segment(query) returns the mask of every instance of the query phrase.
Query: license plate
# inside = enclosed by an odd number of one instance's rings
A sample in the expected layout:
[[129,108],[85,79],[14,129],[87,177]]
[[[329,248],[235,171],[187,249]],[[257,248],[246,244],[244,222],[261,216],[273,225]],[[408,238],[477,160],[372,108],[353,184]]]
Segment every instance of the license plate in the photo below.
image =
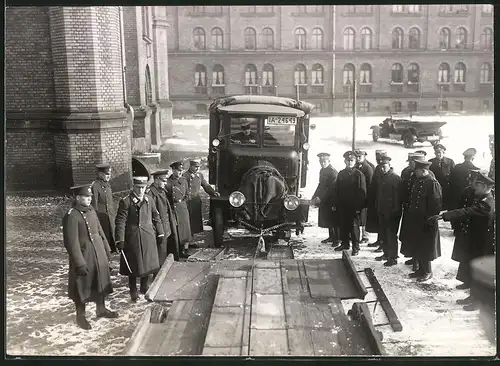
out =
[[297,117],[279,116],[269,116],[267,120],[267,125],[296,125],[297,123]]

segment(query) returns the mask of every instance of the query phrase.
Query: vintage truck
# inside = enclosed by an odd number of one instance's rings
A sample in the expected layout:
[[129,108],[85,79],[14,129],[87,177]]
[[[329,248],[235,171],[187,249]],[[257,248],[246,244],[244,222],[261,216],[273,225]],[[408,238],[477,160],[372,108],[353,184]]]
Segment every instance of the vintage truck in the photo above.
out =
[[443,137],[441,127],[445,125],[447,122],[437,121],[414,121],[407,119],[402,119],[391,116],[378,125],[371,126],[373,142],[377,142],[380,138],[390,140],[403,141],[405,147],[412,148],[415,142],[422,142],[429,141],[433,146],[438,143]]

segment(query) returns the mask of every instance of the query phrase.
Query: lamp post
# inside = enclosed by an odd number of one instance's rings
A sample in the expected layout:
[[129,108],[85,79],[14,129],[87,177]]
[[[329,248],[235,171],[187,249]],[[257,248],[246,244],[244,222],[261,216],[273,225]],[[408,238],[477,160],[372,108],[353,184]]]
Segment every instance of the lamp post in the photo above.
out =
[[356,129],[356,115],[357,89],[357,85],[356,80],[353,80],[353,89],[352,87],[353,92],[352,101],[353,101],[352,106],[353,117],[352,136],[352,148],[353,152],[355,149]]

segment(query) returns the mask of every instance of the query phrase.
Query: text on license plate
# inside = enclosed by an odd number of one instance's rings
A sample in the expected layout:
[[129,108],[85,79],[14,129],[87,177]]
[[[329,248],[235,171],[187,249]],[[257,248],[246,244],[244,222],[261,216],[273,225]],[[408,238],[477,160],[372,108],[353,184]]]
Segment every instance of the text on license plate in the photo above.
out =
[[296,125],[297,123],[297,117],[279,116],[269,116],[267,120],[267,124],[270,125]]

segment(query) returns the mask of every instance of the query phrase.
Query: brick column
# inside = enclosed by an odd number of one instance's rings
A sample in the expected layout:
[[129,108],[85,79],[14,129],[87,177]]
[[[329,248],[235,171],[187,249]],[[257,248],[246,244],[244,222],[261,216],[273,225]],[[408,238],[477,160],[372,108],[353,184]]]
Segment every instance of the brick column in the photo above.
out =
[[54,117],[54,150],[58,187],[64,188],[70,185],[89,182],[95,178],[95,164],[103,162],[111,165],[113,169],[112,186],[114,190],[123,190],[130,187],[131,155],[130,136],[130,127],[125,118],[121,63],[119,12],[119,7],[50,7],[50,31],[55,89],[56,93],[55,102],[58,113]]
[[156,89],[157,117],[159,121],[160,131],[159,136],[162,141],[173,136],[172,113],[172,103],[169,98],[168,67],[168,55],[167,32],[169,26],[167,22],[166,11],[166,6],[154,6],[153,19],[154,63],[155,70],[153,74],[156,79],[155,82]]

